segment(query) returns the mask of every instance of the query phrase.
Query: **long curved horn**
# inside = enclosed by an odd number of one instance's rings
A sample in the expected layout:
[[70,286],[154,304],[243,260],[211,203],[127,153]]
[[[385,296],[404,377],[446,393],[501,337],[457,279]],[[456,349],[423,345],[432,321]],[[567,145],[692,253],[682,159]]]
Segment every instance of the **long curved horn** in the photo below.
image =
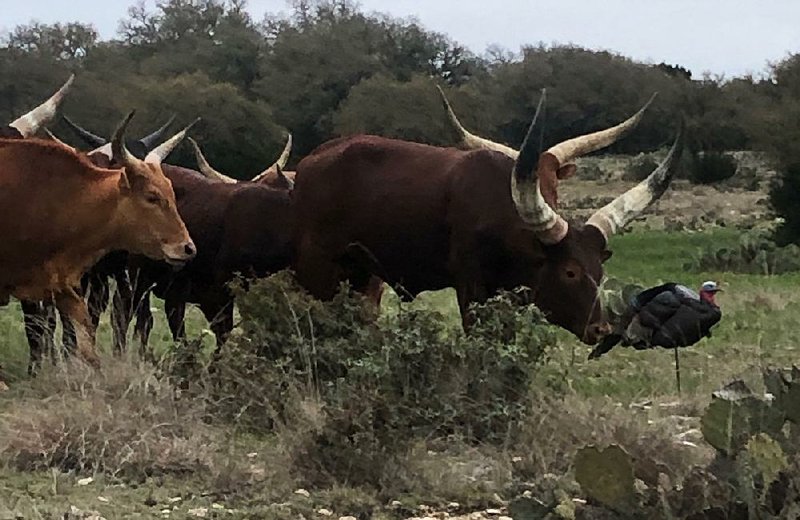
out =
[[293,137],[291,133],[288,133],[287,140],[284,149],[278,159],[270,166],[262,172],[251,179],[252,182],[260,182],[273,171],[278,172],[279,175],[282,175],[282,171],[286,166],[292,150]]
[[198,118],[188,125],[181,131],[148,153],[144,160],[145,163],[156,164],[160,164],[174,149],[185,137],[188,130],[201,120]]
[[279,178],[282,182],[286,189],[290,191],[294,189],[295,184],[293,179],[286,175],[281,166],[276,165],[276,173]]
[[45,127],[44,130],[50,139],[61,146],[73,152],[77,151],[75,148],[65,143],[52,133],[49,129]]
[[75,75],[71,74],[69,78],[59,90],[46,101],[31,111],[12,122],[9,126],[15,128],[24,137],[30,137],[36,134],[40,127],[44,124],[48,122],[54,117],[61,102],[74,81]]
[[534,134],[537,120],[544,103],[546,92],[543,88],[537,109],[522,145],[513,170],[511,189],[514,201],[521,218],[534,229],[540,241],[546,244],[555,244],[561,241],[566,236],[568,229],[568,224],[545,200],[541,191],[539,178],[535,179],[534,185],[525,190],[518,189],[521,184],[530,184],[530,175],[534,170],[539,155]]
[[140,139],[139,141],[144,147],[146,152],[150,152],[152,150],[163,140],[167,130],[175,120],[176,116],[172,115],[167,122],[154,132]]
[[67,125],[87,144],[96,148],[104,145],[108,143],[106,139],[95,134],[83,128],[72,121],[65,114],[61,117]]
[[[137,164],[141,161],[128,151],[124,141],[124,135],[128,125],[135,114],[135,110],[130,112],[115,130],[110,143],[90,153],[99,152],[104,154],[110,159],[116,158],[121,165],[126,166]],[[106,147],[110,150],[105,151]]]
[[450,123],[460,138],[462,146],[467,149],[484,149],[496,151],[514,159],[517,159],[519,152],[510,147],[475,135],[466,130],[460,122],[454,112],[444,92],[439,85],[436,85],[441,97],[444,107],[447,112]]
[[638,125],[648,107],[652,104],[657,95],[655,92],[643,107],[632,116],[626,120],[613,127],[570,139],[553,146],[545,152],[552,154],[562,166],[584,155],[609,146],[629,133]]
[[586,225],[598,228],[607,240],[615,233],[626,225],[657,199],[661,197],[669,185],[676,172],[683,146],[684,124],[682,119],[677,136],[667,156],[657,168],[644,180],[596,212],[587,220]]
[[216,170],[208,163],[201,150],[197,142],[193,138],[189,137],[188,140],[191,144],[194,150],[199,169],[202,174],[209,179],[227,183],[234,184],[238,182],[237,180],[227,176]]

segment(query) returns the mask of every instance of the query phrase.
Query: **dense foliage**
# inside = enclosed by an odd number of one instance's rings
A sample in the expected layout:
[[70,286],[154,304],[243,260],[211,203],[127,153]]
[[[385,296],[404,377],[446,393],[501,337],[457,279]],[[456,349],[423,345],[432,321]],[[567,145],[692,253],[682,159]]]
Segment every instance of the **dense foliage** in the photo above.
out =
[[190,350],[181,350],[174,364],[174,374],[210,403],[212,416],[224,424],[233,423],[250,432],[287,432],[281,436],[299,471],[318,484],[331,476],[353,483],[375,485],[394,456],[403,455],[419,439],[453,438],[502,445],[519,429],[528,405],[531,383],[550,346],[555,345],[555,333],[534,306],[518,305],[513,294],[501,295],[473,308],[477,322],[468,336],[452,327],[437,311],[401,309],[375,320],[374,312],[360,296],[352,296],[345,286],[331,302],[319,302],[300,289],[287,271],[270,278],[254,281],[247,290],[235,289],[242,327],[205,374]]
[[[686,116],[690,150],[695,157],[709,157],[697,163],[699,181],[708,182],[724,177],[727,169],[719,155],[698,153],[747,149],[770,149],[778,160],[781,179],[773,193],[774,208],[786,219],[781,233],[786,242],[800,238],[800,205],[794,203],[800,191],[800,101],[800,54],[773,66],[771,77],[765,79],[698,77],[678,65],[640,63],[612,53],[569,46],[531,45],[517,54],[493,47],[479,57],[447,37],[409,21],[363,12],[350,0],[296,0],[288,15],[253,20],[245,9],[247,0],[159,0],[151,11],[142,3],[132,6],[114,41],[101,41],[93,26],[77,22],[49,25],[33,23],[15,28],[0,39],[0,120],[10,120],[46,95],[72,71],[79,73],[76,87],[66,103],[65,112],[96,133],[107,134],[130,108],[140,109],[133,131],[148,132],[174,112],[181,122],[204,118],[194,132],[214,166],[237,177],[248,178],[273,162],[282,146],[286,130],[295,135],[295,161],[331,137],[364,131],[437,144],[453,143],[432,84],[446,85],[454,106],[468,127],[495,140],[515,145],[521,141],[542,87],[549,88],[544,145],[619,121],[639,108],[654,91],[660,94],[637,132],[612,147],[612,152],[636,153],[661,147],[670,140],[679,112]],[[61,123],[54,130],[67,141],[79,144]],[[173,160],[192,166],[192,157],[184,150]]]

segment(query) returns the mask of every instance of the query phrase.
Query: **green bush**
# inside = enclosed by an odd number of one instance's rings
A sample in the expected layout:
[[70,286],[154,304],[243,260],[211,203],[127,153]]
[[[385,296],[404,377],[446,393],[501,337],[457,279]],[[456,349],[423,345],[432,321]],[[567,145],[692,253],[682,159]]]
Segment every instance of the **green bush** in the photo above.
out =
[[[247,290],[240,284],[234,288],[241,317],[241,327],[226,345],[204,380],[213,420],[234,423],[250,431],[276,431],[303,477],[315,483],[342,481],[361,484],[377,484],[395,457],[406,453],[414,440],[453,437],[469,442],[502,443],[513,433],[527,406],[531,379],[548,346],[555,342],[554,333],[534,306],[519,305],[514,294],[503,294],[473,308],[475,324],[468,335],[448,324],[437,311],[404,310],[378,318],[363,299],[343,287],[331,302],[319,302],[298,288],[290,274],[282,273],[267,279],[252,282]],[[183,369],[182,377],[198,380]]]
[[720,182],[731,178],[735,175],[737,168],[736,160],[732,157],[719,152],[708,151],[694,156],[689,170],[689,177],[692,182],[698,184],[710,184]]
[[623,180],[630,181],[641,181],[648,177],[659,164],[651,154],[640,154],[631,160],[622,176]]
[[773,275],[800,271],[800,247],[792,244],[782,247],[777,246],[766,231],[756,231],[741,235],[739,245],[733,248],[725,247],[719,248],[709,247],[684,265],[685,269],[697,272],[707,272],[712,271],[750,274]]

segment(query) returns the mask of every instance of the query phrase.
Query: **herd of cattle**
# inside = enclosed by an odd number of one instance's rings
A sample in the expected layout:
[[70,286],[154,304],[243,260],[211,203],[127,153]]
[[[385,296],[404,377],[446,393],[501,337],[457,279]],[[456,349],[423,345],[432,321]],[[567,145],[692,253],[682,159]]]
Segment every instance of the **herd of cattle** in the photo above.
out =
[[61,314],[65,339],[86,362],[99,367],[94,330],[110,299],[110,279],[115,281],[112,316],[115,348],[124,350],[129,324],[136,317],[136,334],[143,347],[152,326],[150,293],[163,298],[169,325],[176,340],[183,336],[186,303],[198,304],[221,345],[233,327],[233,299],[227,285],[235,276],[260,277],[291,267],[300,283],[316,298],[331,298],[343,280],[379,304],[383,281],[401,289],[401,297],[412,298],[423,291],[455,287],[464,327],[470,327],[469,305],[486,299],[499,290],[526,286],[528,298],[553,322],[593,345],[609,331],[597,296],[610,236],[662,195],[671,181],[682,145],[681,130],[665,160],[645,180],[593,214],[585,223],[569,223],[558,213],[557,182],[575,173],[575,158],[608,146],[630,132],[644,116],[647,105],[627,120],[611,128],[565,141],[539,153],[536,119],[544,103],[544,93],[520,151],[469,133],[459,122],[442,92],[443,112],[462,142],[459,148],[444,148],[369,135],[342,137],[324,143],[299,162],[295,172],[285,171],[292,137],[280,159],[251,181],[237,181],[211,168],[193,139],[199,171],[163,163],[193,125],[164,140],[169,123],[138,141],[124,139],[131,113],[108,141],[64,118],[93,151],[78,151],[50,134],[48,140],[35,137],[53,117],[72,83],[72,77],[57,93],[37,108],[0,129],[0,304],[7,304],[11,296],[21,300],[31,352],[29,369],[33,372],[46,350],[53,348],[57,310]]

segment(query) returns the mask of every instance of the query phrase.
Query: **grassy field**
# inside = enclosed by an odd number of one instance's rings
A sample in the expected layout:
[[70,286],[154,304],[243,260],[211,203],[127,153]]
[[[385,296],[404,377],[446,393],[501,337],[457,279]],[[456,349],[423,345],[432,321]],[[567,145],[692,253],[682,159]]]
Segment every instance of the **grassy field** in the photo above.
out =
[[[711,392],[737,376],[756,386],[763,366],[788,366],[799,361],[797,340],[800,327],[800,274],[773,276],[684,272],[684,263],[708,245],[735,245],[738,240],[738,231],[720,229],[693,233],[642,232],[615,237],[612,246],[615,254],[606,266],[608,276],[649,286],[666,281],[679,281],[695,287],[708,278],[722,282],[726,290],[719,299],[724,315],[712,338],[681,352],[682,395],[676,393],[673,352],[664,350],[636,351],[619,347],[597,361],[586,361],[590,349],[562,330],[547,363],[537,375],[537,394],[561,399],[559,406],[570,410],[563,418],[549,409],[530,418],[536,432],[548,432],[536,449],[570,452],[580,442],[630,441],[646,434],[659,438],[686,432],[696,425],[696,414],[708,402]],[[51,518],[75,506],[84,511],[97,510],[106,518],[193,518],[197,517],[242,518],[323,518],[320,508],[364,518],[403,518],[419,512],[419,504],[446,505],[448,501],[460,502],[459,510],[503,504],[503,492],[517,484],[512,460],[529,460],[514,447],[508,450],[471,447],[445,457],[425,448],[416,467],[423,482],[414,496],[398,497],[404,506],[392,505],[382,495],[347,485],[312,490],[310,498],[294,492],[299,482],[286,474],[281,453],[272,438],[255,438],[235,432],[214,432],[191,442],[208,443],[212,459],[222,466],[244,460],[247,476],[239,469],[221,470],[213,476],[192,474],[147,477],[135,483],[111,475],[55,470],[51,472],[23,472],[7,463],[13,456],[7,442],[0,464],[8,464],[0,473],[0,518]],[[19,307],[14,304],[0,311],[0,358],[14,388],[0,398],[0,426],[20,419],[19,403],[45,409],[58,399],[58,384],[27,384],[23,376],[27,352]],[[437,309],[457,327],[458,317],[452,290],[422,295],[412,306]],[[160,395],[149,368],[141,368],[128,384],[129,394]],[[210,346],[211,338],[198,311],[190,311],[187,326],[190,335]],[[158,350],[173,348],[162,312],[157,313],[153,340]],[[204,435],[202,420],[175,403],[169,413],[198,421],[196,435]],[[701,445],[696,452],[672,454],[682,465],[709,455]],[[544,474],[559,466],[555,459],[530,455]],[[110,331],[105,318],[99,334],[101,344],[108,346]],[[246,499],[231,490],[242,481],[251,488]],[[112,361],[106,377],[111,379],[124,361]],[[85,375],[79,384],[69,378],[70,388],[92,387]],[[387,313],[400,304],[390,296],[384,303]],[[78,478],[93,476],[93,482],[79,486]],[[669,422],[676,416],[683,417],[688,425]],[[114,433],[100,431],[99,439]]]

